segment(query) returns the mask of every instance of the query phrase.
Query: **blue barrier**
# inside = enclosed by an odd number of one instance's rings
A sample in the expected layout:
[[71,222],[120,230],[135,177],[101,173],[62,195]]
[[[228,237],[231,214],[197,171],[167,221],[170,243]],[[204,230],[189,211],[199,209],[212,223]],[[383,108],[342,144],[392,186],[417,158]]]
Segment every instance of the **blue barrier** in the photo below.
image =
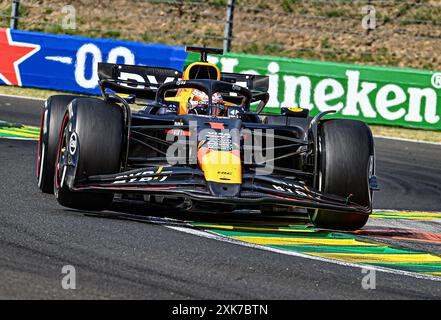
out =
[[96,70],[98,62],[120,63],[167,67],[181,70],[186,60],[187,54],[182,46],[173,46],[161,44],[148,44],[135,42],[104,39],[95,39],[75,36],[50,34],[18,30],[0,29],[0,84],[42,88],[93,94],[99,94],[99,89],[97,85],[98,77]]

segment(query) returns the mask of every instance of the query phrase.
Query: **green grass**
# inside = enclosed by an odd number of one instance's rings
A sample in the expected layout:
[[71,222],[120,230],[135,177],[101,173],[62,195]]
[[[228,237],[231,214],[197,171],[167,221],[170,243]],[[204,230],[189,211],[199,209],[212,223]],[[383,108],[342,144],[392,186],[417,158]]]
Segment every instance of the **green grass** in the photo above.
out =
[[[393,138],[399,138],[441,143],[441,131],[425,130],[389,126],[369,125],[372,131],[375,136],[381,136]],[[67,92],[29,88],[6,86],[0,86],[0,94],[23,96],[45,99],[52,95],[61,94],[73,94]]]
[[376,136],[380,136],[392,138],[396,138],[416,140],[430,142],[434,142],[441,143],[441,131],[414,129],[398,127],[389,126],[369,125],[375,137]]
[[30,88],[15,87],[11,86],[5,86],[1,85],[0,88],[0,94],[10,95],[23,96],[37,98],[42,99],[46,99],[52,95],[61,94],[73,94],[71,93],[59,91],[42,89]]

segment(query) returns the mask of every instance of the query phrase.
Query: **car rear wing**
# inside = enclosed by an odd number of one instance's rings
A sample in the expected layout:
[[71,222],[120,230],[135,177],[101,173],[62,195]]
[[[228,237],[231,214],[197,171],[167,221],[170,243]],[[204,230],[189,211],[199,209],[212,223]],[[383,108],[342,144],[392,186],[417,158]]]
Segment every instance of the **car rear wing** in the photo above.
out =
[[182,72],[175,69],[169,68],[118,64],[104,63],[98,63],[98,70],[99,82],[102,92],[107,88],[119,93],[132,94],[136,95],[136,97],[154,100],[156,95],[157,90],[162,84],[179,80],[182,76]]
[[[132,94],[139,98],[154,100],[159,87],[163,84],[169,82],[174,82],[182,78],[183,74],[180,70],[169,68],[145,66],[104,63],[98,63],[98,69],[99,83],[103,95],[106,89],[110,89],[118,93],[128,94]],[[268,99],[269,77],[260,75],[229,73],[222,72],[221,75],[221,81],[231,83],[249,89],[253,95],[253,101],[265,101],[265,105]],[[232,94],[224,98],[228,101],[233,102],[240,101],[240,98]]]

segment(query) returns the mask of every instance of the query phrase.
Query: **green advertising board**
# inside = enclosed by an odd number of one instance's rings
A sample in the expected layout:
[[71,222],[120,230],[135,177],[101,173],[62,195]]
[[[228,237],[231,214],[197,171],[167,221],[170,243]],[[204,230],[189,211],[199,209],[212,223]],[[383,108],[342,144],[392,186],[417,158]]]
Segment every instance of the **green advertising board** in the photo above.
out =
[[[368,123],[430,129],[441,130],[441,73],[433,71],[393,68],[336,63],[243,54],[228,53],[223,56],[210,56],[209,61],[216,64],[224,72],[232,72],[268,75],[270,79],[269,93],[271,97],[264,112],[277,113],[280,107],[300,107],[310,109],[313,116],[321,111],[332,110],[337,110],[337,117],[362,120]],[[195,54],[190,54],[187,59],[187,63],[197,61],[199,56]]]

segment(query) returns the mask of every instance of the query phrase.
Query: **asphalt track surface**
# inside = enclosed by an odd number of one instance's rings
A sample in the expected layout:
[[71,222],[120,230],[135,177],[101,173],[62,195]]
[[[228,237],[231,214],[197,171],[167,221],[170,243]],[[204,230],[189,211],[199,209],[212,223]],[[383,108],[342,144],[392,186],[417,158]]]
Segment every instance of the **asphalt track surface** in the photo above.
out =
[[[75,299],[79,298],[92,299],[437,299],[441,298],[441,282],[428,279],[421,279],[401,274],[376,272],[376,290],[364,290],[360,284],[364,275],[359,268],[271,252],[185,233],[141,219],[132,220],[115,218],[110,211],[106,217],[66,209],[58,205],[54,197],[40,193],[36,185],[35,173],[36,141],[0,140],[0,299]],[[381,139],[376,139],[377,171],[382,191],[375,195],[375,208],[386,209],[441,211],[441,146]],[[0,120],[38,126],[43,101],[0,97]],[[61,286],[63,264],[76,266],[77,290],[64,290]],[[393,220],[378,220],[370,223],[406,228],[414,228],[413,222]],[[441,225],[437,222],[417,223],[419,229],[440,233]],[[440,255],[440,244],[425,244],[423,248]],[[164,217],[164,212],[143,212],[150,216]]]

